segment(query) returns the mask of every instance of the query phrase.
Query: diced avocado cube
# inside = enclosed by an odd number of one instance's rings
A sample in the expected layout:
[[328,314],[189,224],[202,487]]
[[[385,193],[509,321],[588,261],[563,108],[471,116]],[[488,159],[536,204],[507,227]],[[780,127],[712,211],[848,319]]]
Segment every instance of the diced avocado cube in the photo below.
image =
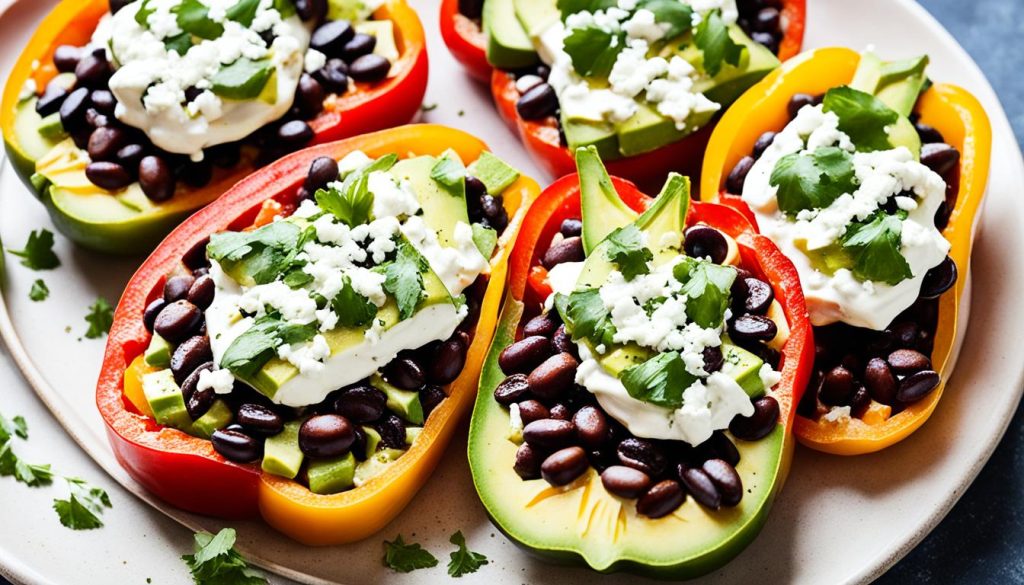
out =
[[214,431],[221,429],[229,425],[233,419],[233,414],[229,406],[222,400],[217,399],[210,408],[210,409],[192,424],[191,430],[190,434],[205,439],[209,439]]
[[423,428],[421,427],[406,427],[406,445],[412,446],[416,439],[422,434]]
[[61,121],[59,113],[54,113],[42,119],[38,130],[40,135],[44,138],[55,141],[63,138],[66,134]]
[[425,419],[418,392],[402,390],[388,383],[378,375],[374,375],[371,379],[371,385],[385,393],[387,397],[386,406],[393,412],[410,423],[416,425],[422,425]]
[[143,375],[142,382],[143,392],[157,422],[162,425],[184,430],[188,429],[192,426],[192,421],[187,411],[182,393],[170,369],[163,369]]
[[760,370],[764,362],[759,357],[748,351],[732,344],[723,342],[722,349],[724,360],[721,372],[735,379],[747,394],[752,398],[757,398],[764,394],[765,389],[760,377]]
[[355,25],[355,31],[360,33],[367,34],[376,38],[374,53],[386,59],[393,64],[397,62],[400,56],[395,39],[393,21],[389,20],[372,20],[359,23]]
[[488,193],[495,195],[500,194],[519,178],[520,173],[501,159],[488,151],[484,151],[477,160],[470,164],[466,172],[484,183]]
[[304,455],[299,447],[298,437],[302,421],[292,421],[285,424],[283,430],[278,434],[266,439],[262,464],[262,469],[268,473],[291,479],[296,477],[301,468],[304,459]]
[[[362,21],[371,15],[372,11],[365,0],[328,0],[328,7],[327,18],[330,20],[346,20],[352,22]],[[290,6],[294,9],[294,0],[279,0],[283,4]]]
[[366,436],[366,444],[365,457],[368,458],[372,457],[380,445],[382,438],[378,431],[372,427],[368,426],[363,426],[362,428]]
[[168,368],[170,365],[170,359],[172,351],[171,345],[159,335],[154,333],[144,355],[144,359],[145,363],[151,366],[159,368]]
[[354,485],[358,487],[368,481],[373,477],[383,472],[387,467],[401,456],[406,451],[397,449],[388,448],[379,451],[365,461],[359,463],[356,467],[354,478]]
[[313,493],[327,495],[341,492],[353,487],[356,464],[354,455],[350,452],[338,458],[323,460],[311,461],[307,469],[309,488]]

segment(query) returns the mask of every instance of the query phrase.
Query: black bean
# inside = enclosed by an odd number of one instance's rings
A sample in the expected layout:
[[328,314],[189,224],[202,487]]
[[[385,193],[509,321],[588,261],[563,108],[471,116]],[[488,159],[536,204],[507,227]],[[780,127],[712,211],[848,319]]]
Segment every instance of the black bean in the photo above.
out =
[[468,346],[460,336],[456,335],[439,345],[427,370],[427,379],[434,384],[444,385],[452,382],[459,376],[465,365],[467,354]]
[[296,11],[300,18],[304,21],[320,22],[326,18],[328,10],[328,0],[295,0]]
[[[186,409],[192,419],[197,420],[205,414],[212,406],[216,400],[216,396],[215,391],[211,388],[207,388],[203,390],[196,389],[194,383],[192,389],[189,393],[185,401],[186,405]],[[191,375],[185,381],[187,382],[192,379]],[[212,361],[209,366],[212,370]],[[198,370],[192,373],[197,374]],[[198,375],[196,375],[196,380],[198,380]],[[183,386],[183,395],[184,393],[184,384]]]
[[529,399],[518,403],[520,418],[525,426],[537,420],[550,418],[550,413],[549,409],[537,400]]
[[500,233],[507,227],[509,219],[507,210],[503,207],[503,198],[499,196],[485,195],[481,198],[481,205],[483,214],[490,226]]
[[90,97],[91,106],[101,113],[106,114],[113,114],[117,103],[116,99],[112,93],[106,89],[96,89],[91,92]]
[[127,169],[138,171],[140,161],[145,155],[145,150],[143,146],[139,144],[134,143],[123,146],[115,154],[115,161]]
[[506,347],[499,355],[499,365],[506,374],[531,372],[534,368],[548,358],[551,354],[551,342],[545,337],[535,336],[524,338]]
[[340,57],[346,43],[354,37],[355,33],[350,22],[344,20],[328,21],[317,28],[312,34],[310,41],[310,47],[323,53],[328,57]]
[[731,464],[721,459],[712,459],[705,462],[702,466],[702,470],[715,486],[720,496],[720,502],[722,506],[730,507],[735,506],[741,501],[743,493],[742,482],[739,475]]
[[304,145],[313,139],[314,133],[312,129],[306,122],[299,120],[291,120],[281,125],[278,129],[276,135],[278,140],[288,147],[295,147]]
[[472,176],[466,176],[465,181],[465,186],[467,199],[472,199],[476,201],[479,201],[481,197],[487,194],[486,186],[479,178]]
[[897,382],[890,369],[887,363],[884,359],[875,357],[868,361],[864,374],[864,383],[872,398],[878,402],[883,404],[890,405],[894,403],[897,387]]
[[550,484],[556,486],[567,485],[584,473],[589,466],[586,454],[583,449],[577,446],[573,446],[557,451],[546,458],[541,465],[541,476]]
[[425,419],[430,416],[434,409],[441,404],[447,396],[443,389],[439,385],[428,384],[419,390],[419,396]]
[[899,401],[906,404],[912,403],[922,399],[936,389],[940,382],[940,377],[938,373],[932,370],[921,370],[905,377],[900,383],[896,396]]
[[960,159],[960,154],[958,150],[947,144],[943,143],[928,143],[921,146],[920,162],[945,179],[948,175],[957,165]]
[[738,161],[726,178],[726,188],[727,192],[738,195],[742,194],[744,184],[746,178],[755,162],[753,158],[749,156],[745,156]]
[[343,389],[333,403],[334,412],[345,417],[352,422],[358,424],[365,424],[379,420],[385,413],[387,398],[386,394],[379,389],[366,385],[360,385]]
[[850,401],[851,415],[856,418],[862,418],[870,406],[872,400],[870,394],[865,386],[859,386],[854,393]]
[[150,155],[142,158],[139,163],[138,172],[140,186],[147,198],[155,202],[161,202],[170,199],[174,194],[176,187],[176,180],[170,167],[164,159],[158,156]]
[[755,30],[762,32],[766,32],[770,33],[779,29],[780,21],[780,13],[778,9],[769,7],[761,9],[757,14],[753,24]]
[[918,339],[919,329],[917,324],[911,321],[894,322],[887,330],[892,337],[895,343],[904,348],[912,348]]
[[147,330],[151,332],[153,331],[154,323],[158,314],[166,306],[166,302],[161,296],[148,304],[144,311],[143,318],[144,325]]
[[894,372],[898,374],[904,375],[931,368],[931,363],[929,358],[919,351],[908,349],[899,349],[890,353],[886,360]]
[[246,430],[258,435],[265,436],[272,436],[281,432],[284,427],[284,422],[283,417],[269,408],[263,405],[252,403],[244,403],[238,409],[236,416],[237,422],[243,426]]
[[527,378],[531,393],[542,400],[556,400],[565,395],[574,383],[578,362],[573,356],[567,353],[559,353],[547,359],[531,371]]
[[539,448],[553,450],[569,446],[574,443],[575,433],[575,428],[572,421],[549,418],[532,421],[523,428],[523,439],[528,443]]
[[559,264],[567,262],[578,262],[585,259],[585,255],[581,237],[575,236],[573,237],[565,238],[550,247],[545,253],[541,261],[543,266],[549,269]]
[[769,434],[775,429],[780,413],[778,402],[772,396],[763,396],[753,402],[755,412],[750,416],[736,416],[729,425],[729,430],[731,434],[741,440],[752,441],[760,440]]
[[164,299],[169,303],[186,298],[191,287],[195,283],[195,278],[190,275],[179,275],[168,278],[165,283],[163,293]]
[[311,193],[315,193],[318,189],[326,188],[329,183],[338,180],[339,176],[339,168],[337,162],[332,157],[326,156],[315,158],[312,162],[303,186]]
[[551,346],[554,351],[561,353],[568,353],[578,359],[578,348],[571,338],[564,325],[558,327],[552,337]]
[[695,258],[709,258],[714,264],[722,264],[728,256],[729,247],[724,235],[717,229],[704,225],[697,225],[689,228],[685,231],[684,250],[688,256]]
[[68,94],[59,107],[60,117],[63,127],[69,131],[80,128],[84,122],[85,114],[89,106],[88,104],[89,92],[87,88],[81,87]]
[[218,429],[213,432],[211,436],[212,445],[217,452],[228,460],[239,463],[247,463],[259,459],[262,453],[262,443],[240,430],[230,429]]
[[[98,112],[95,108],[90,107],[86,111],[84,119],[88,127],[95,129],[112,126],[111,119],[107,116]],[[90,141],[94,132],[89,134]],[[86,147],[88,150],[88,141]]]
[[558,98],[552,86],[545,82],[533,86],[519,97],[516,104],[516,108],[520,117],[525,120],[538,120],[546,118],[554,114],[559,107]]
[[668,515],[680,507],[685,500],[686,494],[679,482],[667,478],[650,487],[637,501],[637,514],[651,518],[660,518]]
[[914,125],[917,132],[923,144],[944,142],[943,136],[933,127],[918,121]]
[[753,147],[752,153],[753,159],[758,159],[772,143],[776,135],[776,132],[770,131],[766,131],[758,138]]
[[700,504],[713,510],[720,509],[722,502],[722,497],[714,483],[711,479],[702,469],[680,465],[679,472],[680,480],[692,497]]
[[716,458],[723,459],[731,465],[735,467],[740,461],[740,454],[738,450],[731,440],[721,431],[716,431],[709,440],[704,443],[709,452],[712,456],[705,459]]
[[53,56],[53,61],[56,68],[59,72],[64,73],[74,72],[81,58],[82,48],[69,45],[60,45],[55,50]]
[[774,300],[774,292],[771,286],[765,281],[752,277],[744,279],[748,293],[745,298],[744,305],[745,310],[750,313],[762,315],[766,313]]
[[790,119],[794,119],[798,113],[804,106],[813,105],[817,104],[817,99],[812,95],[804,93],[797,93],[791,97],[787,105],[787,111]]
[[356,81],[361,82],[372,83],[380,81],[386,78],[390,70],[390,62],[385,58],[376,54],[368,54],[359,57],[352,61],[349,66],[349,76]]
[[709,374],[720,371],[724,364],[724,356],[720,346],[706,346],[702,352],[702,357],[704,365],[704,370]]
[[120,9],[137,0],[110,0],[109,5],[111,14],[116,14]]
[[482,15],[483,1],[481,0],[458,0],[458,12],[470,19],[480,19]]
[[184,265],[192,271],[195,276],[196,271],[210,267],[209,261],[206,256],[206,248],[209,242],[208,236],[194,243],[183,255],[182,260]]
[[426,378],[424,373],[418,364],[413,359],[400,357],[393,360],[381,371],[387,381],[393,385],[406,390],[415,390],[421,387],[425,382]]
[[367,435],[363,428],[364,427],[356,426],[353,428],[354,436],[354,440],[350,450],[357,462],[361,462],[367,460]]
[[323,111],[324,105],[325,92],[323,87],[315,78],[308,74],[304,73],[301,76],[297,86],[295,104],[301,117],[305,119],[312,119]]
[[756,42],[766,47],[770,51],[777,54],[779,50],[779,39],[772,33],[758,31],[751,34],[751,39]]
[[568,218],[562,221],[559,232],[566,238],[573,237],[577,237],[582,235],[582,230],[583,226],[581,220],[577,218]]
[[544,456],[536,449],[531,446],[527,443],[523,443],[517,449],[515,454],[514,471],[524,480],[529,480],[541,478],[541,464]]
[[561,323],[556,311],[549,311],[536,316],[527,322],[523,329],[523,333],[524,337],[539,336],[549,337],[552,336]]
[[572,422],[575,428],[577,438],[580,444],[591,449],[595,449],[601,446],[609,436],[609,425],[603,412],[597,407],[588,405],[581,408],[572,416]]
[[187,300],[197,306],[199,309],[204,310],[210,306],[214,298],[216,290],[215,284],[211,276],[207,275],[203,275],[195,280],[189,289],[187,295]]
[[667,462],[665,454],[652,442],[641,438],[631,437],[622,441],[617,448],[617,456],[622,464],[642,471],[652,477],[659,476],[665,469]]
[[388,414],[373,426],[381,436],[381,444],[385,447],[389,448],[402,449],[406,448],[406,432],[405,425],[399,417],[393,414]]
[[129,185],[133,182],[133,178],[123,166],[117,163],[105,161],[91,162],[86,167],[85,173],[90,182],[103,189],[113,191],[121,189]]
[[376,46],[376,37],[363,33],[356,33],[343,47],[341,56],[345,61],[352,62],[359,57],[373,53]]
[[940,264],[930,269],[926,274],[922,282],[920,294],[920,298],[929,299],[934,299],[940,296],[954,285],[958,277],[958,270],[954,261],[948,255]]
[[184,300],[180,300],[168,304],[159,312],[154,321],[154,331],[168,341],[173,343],[182,341],[190,336],[198,327],[203,317],[202,312],[193,304]]
[[74,73],[77,79],[76,85],[80,86],[96,88],[101,88],[105,86],[111,75],[112,71],[110,64],[103,55],[103,50],[97,50],[82,57],[77,64],[75,68]]
[[170,359],[170,368],[176,381],[180,384],[200,365],[213,359],[209,339],[203,335],[195,335],[185,340],[174,349]]
[[602,484],[608,492],[619,497],[631,499],[640,497],[650,485],[651,479],[646,473],[630,467],[619,465],[612,465],[603,470],[601,474]]
[[347,64],[341,58],[332,58],[327,61],[325,66],[313,73],[314,78],[321,83],[324,89],[331,93],[338,94],[342,94],[347,90],[349,81]]
[[54,80],[49,83],[42,94],[37,100],[35,107],[36,111],[41,117],[45,117],[57,112],[61,109],[63,103],[69,95],[68,91],[58,81]]
[[550,414],[549,415],[551,419],[567,421],[571,421],[572,414],[568,406],[562,403],[555,403],[549,410]]
[[507,406],[524,400],[529,393],[529,386],[526,375],[521,374],[514,374],[506,378],[495,387],[494,394],[495,400],[500,404]]
[[847,405],[855,389],[855,382],[853,374],[846,368],[840,365],[831,369],[824,375],[819,393],[819,398],[824,404],[832,406]]
[[235,166],[240,161],[241,147],[239,143],[235,142],[230,142],[209,147],[205,152],[206,156],[215,167],[222,168],[229,168]]
[[323,458],[336,457],[348,452],[355,438],[352,424],[343,416],[332,414],[322,414],[310,417],[301,426],[299,432],[299,446],[302,452],[310,457]]
[[730,336],[735,340],[741,342],[747,342],[760,341],[767,342],[773,340],[777,333],[777,327],[771,319],[760,315],[752,315],[748,314],[737,317],[729,326]]

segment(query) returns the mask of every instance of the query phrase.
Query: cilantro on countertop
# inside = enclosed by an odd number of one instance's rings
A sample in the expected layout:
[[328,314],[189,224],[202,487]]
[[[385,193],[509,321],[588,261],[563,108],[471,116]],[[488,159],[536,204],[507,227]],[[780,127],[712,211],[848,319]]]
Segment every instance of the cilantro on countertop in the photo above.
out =
[[855,277],[861,280],[875,281],[893,285],[913,276],[909,265],[901,253],[902,217],[906,217],[905,211],[898,215],[888,215],[879,210],[866,222],[857,222],[850,225],[840,240],[841,247],[850,255],[853,262],[852,271]]
[[780,158],[770,176],[770,185],[778,187],[777,198],[779,209],[785,213],[792,216],[803,210],[821,209],[827,207],[843,194],[854,192],[859,185],[854,168],[852,155],[843,149],[831,146],[819,148],[808,154],[792,153]]
[[629,368],[622,372],[620,379],[630,396],[639,400],[667,408],[676,409],[683,405],[683,392],[697,379],[687,371],[679,352],[671,351],[656,355],[643,363]]
[[35,487],[51,483],[53,475],[50,465],[42,465],[30,464],[21,459],[13,450],[12,442],[14,437],[28,439],[28,428],[25,419],[20,416],[16,416],[12,419],[8,419],[0,413],[0,476],[14,476],[18,481],[31,487]]
[[715,264],[705,260],[689,260],[676,265],[673,271],[675,278],[684,284],[681,293],[687,296],[686,313],[690,320],[705,328],[715,328],[721,326],[726,310],[730,304],[730,291],[737,274],[734,268]]
[[450,560],[448,564],[448,572],[450,576],[458,578],[466,574],[475,573],[480,567],[489,563],[489,561],[485,555],[468,550],[465,538],[461,531],[458,531],[451,536],[449,541],[459,548],[450,554]]
[[8,440],[14,435],[22,439],[28,439],[28,430],[27,423],[22,416],[16,416],[12,419],[8,419],[2,414],[0,414],[0,442],[4,442]]
[[846,86],[829,89],[823,100],[823,111],[835,113],[839,119],[838,129],[847,134],[859,151],[870,151],[887,150],[892,148],[887,129],[898,121],[900,115],[875,96]]
[[260,585],[268,583],[262,572],[249,566],[245,560],[234,548],[237,535],[233,528],[224,528],[215,535],[205,532],[197,532],[194,536],[194,554],[182,556],[190,571],[193,580],[196,585]]
[[96,339],[109,332],[111,326],[113,322],[113,307],[102,297],[98,297],[94,303],[89,308],[89,312],[84,319],[90,324],[84,336],[90,339]]
[[695,44],[703,52],[703,69],[709,76],[714,77],[721,71],[724,62],[737,67],[742,57],[745,47],[735,42],[729,34],[729,29],[721,17],[720,9],[714,9],[705,14],[697,28],[694,37]]
[[649,273],[650,269],[648,264],[653,258],[653,253],[644,245],[642,233],[636,225],[631,224],[614,230],[607,238],[607,256],[610,261],[616,264],[627,281],[633,280],[636,276]]
[[567,297],[563,295],[557,295],[555,303],[574,340],[588,339],[593,345],[611,345],[616,329],[611,320],[611,316],[600,297],[598,288],[590,288],[573,292]]
[[383,562],[385,566],[399,573],[408,573],[414,570],[435,567],[438,563],[438,559],[429,552],[425,550],[417,543],[405,543],[401,535],[397,535],[394,541],[384,541],[385,552]]
[[395,297],[398,306],[400,319],[407,319],[414,314],[422,298],[424,289],[422,272],[428,268],[427,262],[412,245],[405,241],[401,241],[398,246],[397,255],[394,261],[384,268],[385,280],[383,287],[386,291]]
[[42,301],[48,298],[50,292],[45,282],[41,279],[36,279],[31,286],[29,293],[29,298],[33,301]]
[[108,494],[103,489],[92,486],[82,479],[73,477],[65,477],[70,493],[68,500],[55,499],[53,506],[63,525],[74,530],[84,530],[102,527],[103,523],[100,518],[105,508],[112,508]]
[[53,251],[54,239],[53,233],[43,228],[31,232],[23,249],[19,250],[8,249],[9,253],[22,258],[21,264],[33,270],[53,269],[60,265],[60,260]]

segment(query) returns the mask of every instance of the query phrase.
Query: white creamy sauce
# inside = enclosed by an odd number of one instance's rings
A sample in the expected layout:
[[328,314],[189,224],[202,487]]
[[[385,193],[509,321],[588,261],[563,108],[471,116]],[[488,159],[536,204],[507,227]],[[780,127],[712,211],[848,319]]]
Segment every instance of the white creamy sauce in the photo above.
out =
[[[874,152],[855,152],[849,137],[839,130],[837,116],[818,105],[803,107],[795,119],[782,130],[751,169],[745,180],[742,196],[754,213],[761,231],[778,245],[784,254],[792,260],[800,275],[813,325],[823,325],[840,321],[856,326],[882,330],[917,298],[926,272],[944,260],[951,246],[934,226],[934,217],[945,196],[945,184],[940,176],[915,160],[906,147]],[[893,285],[856,279],[850,270],[840,269],[830,276],[815,269],[807,255],[796,244],[805,241],[808,251],[823,248],[840,239],[851,221],[866,219],[891,196],[905,190],[913,191],[915,198],[899,197],[896,203],[909,214],[902,224],[901,253],[908,263],[913,276]],[[842,195],[827,208],[814,212],[801,211],[795,219],[786,217],[778,208],[776,187],[771,186],[770,177],[779,159],[790,153],[813,150],[825,146],[836,146],[852,152],[855,171],[860,184],[854,193]]]
[[[170,152],[190,155],[195,159],[201,158],[203,148],[242,139],[267,124],[280,118],[291,108],[299,79],[306,66],[310,32],[296,14],[283,19],[270,0],[262,0],[252,25],[248,28],[226,17],[225,10],[236,3],[223,0],[200,0],[210,8],[209,17],[223,25],[224,33],[214,40],[199,39],[183,56],[165,47],[164,40],[182,32],[171,9],[180,4],[180,0],[150,0],[148,6],[155,10],[148,18],[148,31],[135,20],[143,1],[131,3],[114,15],[106,15],[92,37],[92,46],[106,48],[108,58],[117,68],[108,85],[118,101],[115,114],[118,119],[145,132],[156,146]],[[217,96],[210,90],[211,80],[223,65],[229,65],[240,58],[269,59],[275,72],[269,83],[276,83],[276,96],[272,103],[260,98],[233,100]],[[186,106],[185,90],[191,86],[204,91]],[[277,35],[270,47],[266,46],[259,33],[269,30]],[[309,59],[311,66],[319,61],[314,54]]]

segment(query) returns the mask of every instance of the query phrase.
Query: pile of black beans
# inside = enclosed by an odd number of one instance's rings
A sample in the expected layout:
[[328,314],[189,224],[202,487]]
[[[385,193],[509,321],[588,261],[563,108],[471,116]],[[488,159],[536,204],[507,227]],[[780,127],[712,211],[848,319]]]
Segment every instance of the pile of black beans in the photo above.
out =
[[[390,69],[389,61],[373,53],[376,41],[373,36],[355,32],[348,21],[325,21],[314,31],[310,45],[329,57],[325,66],[311,75],[304,73],[300,78],[293,106],[283,118],[269,124],[242,141],[214,146],[204,150],[204,160],[196,163],[183,155],[167,152],[156,147],[143,132],[120,122],[114,115],[116,99],[107,86],[114,71],[102,48],[89,52],[86,47],[63,45],[54,50],[54,65],[60,73],[74,73],[75,81],[69,89],[64,79],[56,78],[48,84],[36,103],[36,111],[43,117],[58,112],[64,129],[79,147],[87,151],[91,161],[85,171],[90,182],[103,189],[115,191],[138,181],[145,195],[154,202],[164,202],[174,195],[179,181],[191,188],[201,188],[212,180],[214,168],[231,168],[240,162],[243,147],[255,148],[255,162],[261,166],[307,145],[315,135],[308,122],[322,112],[328,94],[341,94],[348,90],[350,77],[356,81],[372,83],[385,79]],[[302,20],[323,22],[327,12],[327,0],[296,0],[296,6]],[[190,101],[202,92],[190,87],[185,98]],[[131,2],[111,2],[111,9],[115,12]],[[271,32],[263,37],[269,46],[274,40]]]
[[738,25],[754,41],[766,47],[773,53],[778,54],[780,43],[785,33],[782,22],[781,13],[783,6],[782,0],[737,0],[737,6],[739,13]]
[[[798,411],[803,417],[816,418],[837,406],[849,406],[853,417],[862,418],[873,400],[892,407],[894,414],[931,393],[940,384],[940,375],[932,369],[930,358],[937,324],[938,298],[955,284],[958,276],[956,265],[948,256],[942,263],[927,272],[918,299],[883,331],[852,327],[842,323],[814,328],[816,348],[815,369]],[[941,230],[947,226],[958,195],[960,152],[948,144],[936,129],[921,122],[915,113],[911,118],[922,142],[921,162],[941,176],[947,185],[946,196],[935,216],[936,227]],[[767,131],[758,138],[750,154],[739,161],[726,178],[726,191],[741,195],[746,177],[755,162],[774,140],[776,132]],[[822,95],[795,94],[786,106],[791,121],[803,106],[821,104]]]
[[[534,316],[525,322],[520,339],[502,350],[498,363],[507,377],[494,389],[494,399],[503,406],[517,405],[523,425],[523,442],[515,453],[514,470],[524,481],[542,478],[554,487],[570,484],[592,467],[600,473],[603,486],[612,494],[637,501],[637,513],[654,519],[668,515],[684,503],[688,493],[701,505],[714,510],[737,505],[743,497],[743,485],[736,469],[741,456],[735,444],[723,431],[716,432],[709,440],[695,447],[684,442],[646,439],[633,436],[621,423],[605,413],[592,394],[574,382],[579,360],[577,348],[555,310]],[[766,437],[778,424],[779,404],[773,397],[764,396],[753,401],[755,412],[751,417],[736,416],[728,429],[736,440],[755,441]],[[584,257],[580,236],[582,225],[579,219],[567,219],[540,261],[548,269],[562,262],[579,261]],[[688,230],[684,245],[687,250],[699,250],[719,262],[725,259],[728,247],[723,235],[709,227]],[[744,286],[758,291],[736,296],[737,307],[749,302],[759,306],[750,315],[760,319],[760,281],[749,275]],[[716,371],[724,364],[720,348],[709,348],[705,356],[706,370]],[[765,347],[761,341],[767,335],[759,328],[751,328],[746,343]]]

